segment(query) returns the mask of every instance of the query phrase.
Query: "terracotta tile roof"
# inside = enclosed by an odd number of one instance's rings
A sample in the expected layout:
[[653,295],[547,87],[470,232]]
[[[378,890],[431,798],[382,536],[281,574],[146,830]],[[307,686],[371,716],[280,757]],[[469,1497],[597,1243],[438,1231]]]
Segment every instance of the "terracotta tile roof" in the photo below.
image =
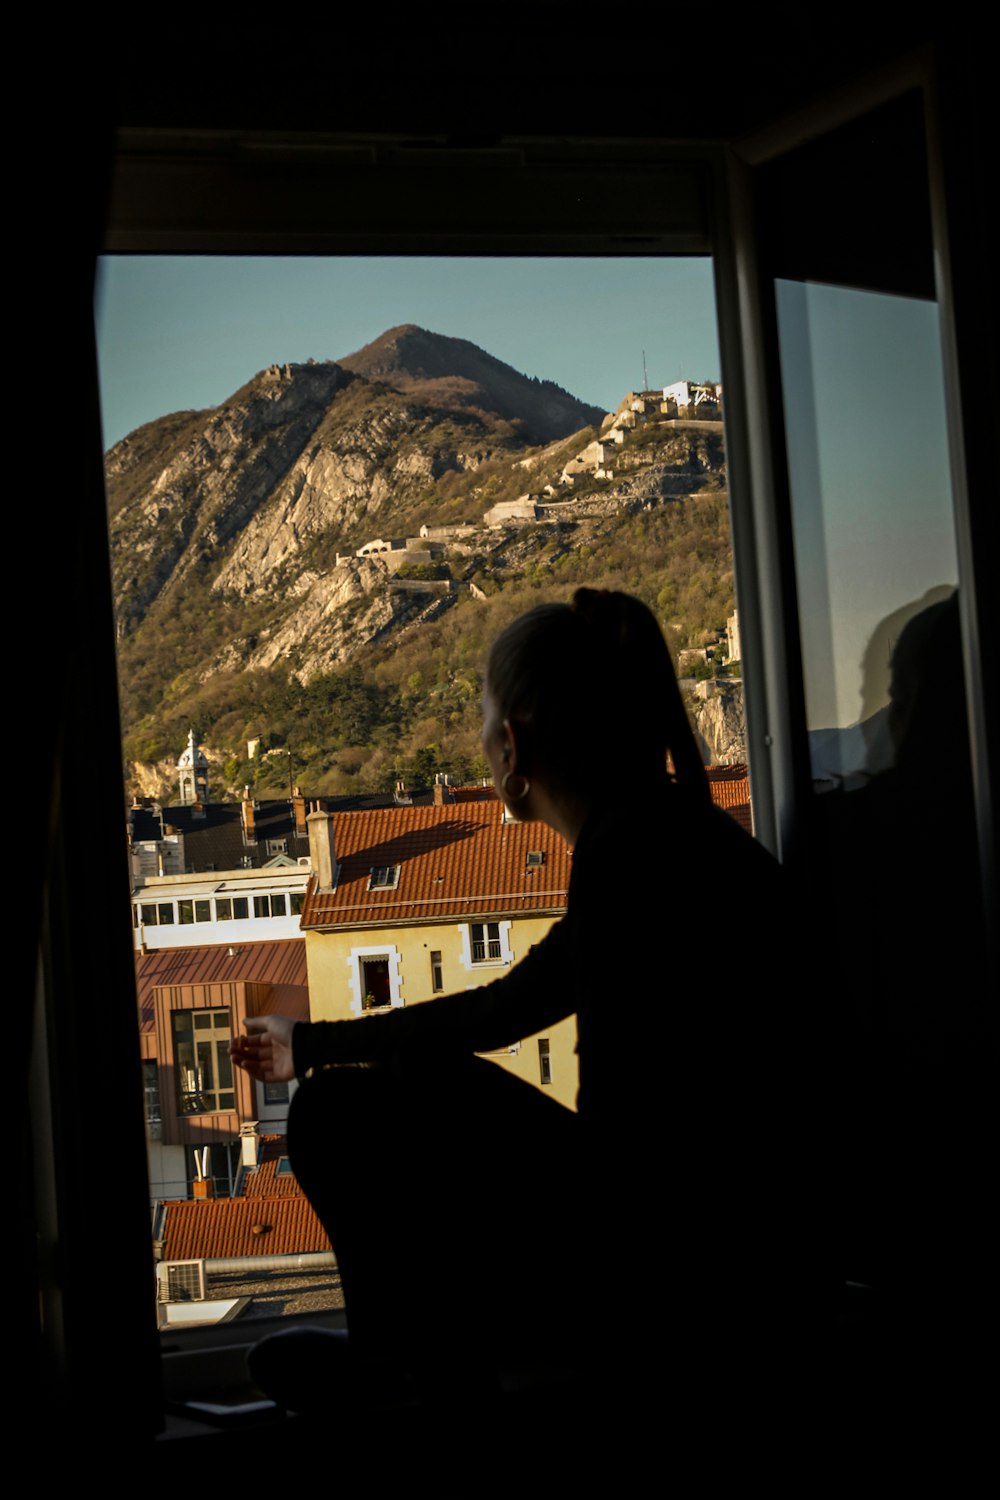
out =
[[287,1139],[283,1136],[261,1137],[261,1147],[257,1168],[244,1174],[242,1195],[247,1198],[293,1197],[301,1195],[302,1191],[295,1176],[289,1170],[277,1175],[278,1164],[287,1157]]
[[752,833],[752,821],[748,769],[745,764],[706,767],[713,802],[732,816],[748,833]]
[[182,948],[167,948],[136,954],[137,990],[141,1032],[154,1030],[154,989],[160,986],[244,982],[271,985],[271,990],[261,1009],[265,1013],[275,1012],[301,1019],[309,1018],[305,939],[295,938],[270,941],[246,942],[231,947],[221,944]]
[[[570,871],[570,855],[565,839],[542,823],[503,823],[500,803],[494,799],[433,807],[411,807],[333,814],[334,840],[341,874],[335,892],[319,892],[311,882],[301,918],[302,929],[462,918],[474,913],[561,912],[565,907]],[[368,890],[372,869],[399,866],[398,884],[393,888]],[[531,868],[527,863],[528,851],[541,851],[544,862]]]
[[331,1245],[314,1211],[302,1193],[293,1196],[187,1200],[166,1203],[162,1230],[163,1258],[172,1260],[207,1259],[320,1252],[331,1250]]

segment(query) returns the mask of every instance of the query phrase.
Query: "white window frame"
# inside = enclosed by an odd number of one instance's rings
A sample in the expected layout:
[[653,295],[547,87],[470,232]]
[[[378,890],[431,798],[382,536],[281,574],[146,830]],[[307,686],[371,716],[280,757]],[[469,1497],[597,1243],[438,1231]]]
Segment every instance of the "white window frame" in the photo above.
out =
[[389,963],[390,1005],[394,1008],[404,1004],[400,971],[401,957],[398,949],[393,944],[379,944],[353,948],[347,960],[348,974],[348,987],[351,995],[350,1008],[352,1014],[359,1016],[363,1015],[362,967],[361,960],[368,958],[387,958]]
[[480,961],[473,960],[472,935],[473,927],[484,927],[489,925],[486,921],[458,925],[461,942],[460,962],[465,971],[479,971],[486,968],[497,968],[510,967],[514,961],[510,940],[511,921],[507,919],[495,923],[499,929],[501,955],[497,958],[486,958]]

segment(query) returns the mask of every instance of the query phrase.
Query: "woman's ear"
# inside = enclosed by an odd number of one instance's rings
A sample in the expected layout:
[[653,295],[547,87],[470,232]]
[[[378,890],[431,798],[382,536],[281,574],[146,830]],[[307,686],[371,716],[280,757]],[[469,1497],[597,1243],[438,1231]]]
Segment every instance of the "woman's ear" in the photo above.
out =
[[525,774],[525,736],[522,726],[509,719],[505,719],[502,724],[503,743],[502,748],[502,755],[506,771],[515,774]]

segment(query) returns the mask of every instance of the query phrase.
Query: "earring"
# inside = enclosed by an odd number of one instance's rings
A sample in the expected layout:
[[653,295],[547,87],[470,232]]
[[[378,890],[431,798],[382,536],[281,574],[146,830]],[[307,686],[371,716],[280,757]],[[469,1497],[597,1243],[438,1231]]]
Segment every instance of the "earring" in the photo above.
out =
[[511,791],[509,785],[511,779],[518,774],[508,770],[504,775],[501,781],[501,792],[509,802],[520,802],[530,793],[530,780],[526,777],[517,777],[522,783],[521,789],[515,793]]

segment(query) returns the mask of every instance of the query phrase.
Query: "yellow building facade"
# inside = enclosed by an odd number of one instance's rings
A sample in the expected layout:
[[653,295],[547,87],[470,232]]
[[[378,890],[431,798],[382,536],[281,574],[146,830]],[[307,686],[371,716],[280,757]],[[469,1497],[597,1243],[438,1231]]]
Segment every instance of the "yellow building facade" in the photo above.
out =
[[[544,936],[565,909],[571,856],[563,838],[542,824],[515,824],[504,820],[502,805],[492,796],[481,801],[420,808],[404,807],[309,816],[313,875],[302,912],[312,1020],[349,1019],[472,989],[502,977]],[[510,1047],[486,1055],[570,1108],[575,1108],[578,1080],[574,1015],[538,1035],[517,1039]]]

